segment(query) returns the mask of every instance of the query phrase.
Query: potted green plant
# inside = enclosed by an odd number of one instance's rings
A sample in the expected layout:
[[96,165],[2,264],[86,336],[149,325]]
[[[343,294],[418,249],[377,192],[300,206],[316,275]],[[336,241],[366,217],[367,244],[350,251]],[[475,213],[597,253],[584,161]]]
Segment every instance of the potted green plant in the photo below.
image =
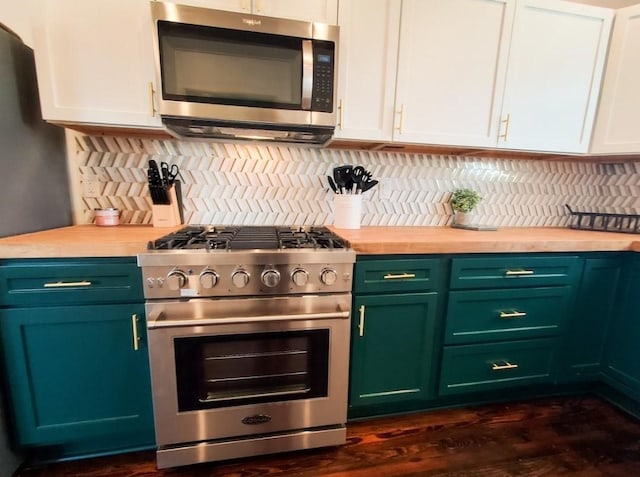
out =
[[454,212],[454,224],[467,225],[470,223],[470,218],[469,214],[473,211],[478,203],[482,200],[482,196],[474,190],[467,188],[459,188],[453,191],[450,201],[451,206]]

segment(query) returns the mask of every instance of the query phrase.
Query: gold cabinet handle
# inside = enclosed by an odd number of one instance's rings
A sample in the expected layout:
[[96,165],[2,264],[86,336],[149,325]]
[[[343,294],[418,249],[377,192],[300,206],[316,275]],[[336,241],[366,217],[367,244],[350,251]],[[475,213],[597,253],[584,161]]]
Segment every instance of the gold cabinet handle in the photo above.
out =
[[63,282],[59,281],[59,282],[46,283],[42,286],[45,288],[54,288],[75,287],[87,287],[92,285],[91,281],[64,282]]
[[501,365],[494,362],[492,362],[492,370],[494,371],[498,371],[518,368],[519,366],[518,364],[514,364],[507,362]]
[[139,350],[139,346],[140,338],[138,332],[138,322],[139,320],[137,314],[133,314],[131,317],[132,325],[133,343],[133,347],[134,351],[138,351]]
[[150,112],[152,117],[155,117],[157,110],[156,112],[155,105],[155,91],[154,87],[153,82],[149,82],[150,103]]
[[382,277],[386,280],[401,279],[411,279],[416,277],[417,276],[413,273],[404,273],[400,274],[387,274]]
[[362,337],[364,336],[365,316],[365,307],[366,306],[362,305],[359,308],[359,325],[358,323],[359,336]]
[[504,134],[499,135],[499,138],[503,138],[504,142],[507,142],[510,122],[510,114],[507,114],[505,119],[501,120],[501,123],[505,124],[504,130]]
[[521,312],[517,311],[507,312],[501,311],[499,315],[499,317],[503,319],[524,317],[528,314],[525,312]]
[[401,117],[399,117],[398,127],[396,128],[400,134],[403,134],[403,130],[404,112],[404,105],[401,105],[399,111],[395,114],[397,114]]
[[338,105],[338,123],[337,125],[340,129],[341,131],[343,128],[343,101],[344,100],[340,99]]
[[516,276],[533,275],[535,272],[532,270],[507,270],[505,273],[506,276]]

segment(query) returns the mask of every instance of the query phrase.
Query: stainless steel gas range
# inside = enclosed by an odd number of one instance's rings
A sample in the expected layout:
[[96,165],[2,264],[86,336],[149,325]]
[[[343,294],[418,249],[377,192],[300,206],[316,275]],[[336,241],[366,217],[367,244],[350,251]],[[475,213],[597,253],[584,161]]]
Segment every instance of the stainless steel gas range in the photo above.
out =
[[137,256],[143,274],[157,446],[157,466],[161,468],[292,450],[337,445],[345,443],[352,276],[355,254],[342,239],[324,227],[247,227],[189,226],[149,244],[150,250]]

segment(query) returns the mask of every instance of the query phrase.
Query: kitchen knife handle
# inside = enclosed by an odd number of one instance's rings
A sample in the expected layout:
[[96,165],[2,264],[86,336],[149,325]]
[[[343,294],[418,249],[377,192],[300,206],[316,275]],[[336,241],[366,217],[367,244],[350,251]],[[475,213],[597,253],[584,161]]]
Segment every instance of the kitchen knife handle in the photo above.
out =
[[42,286],[45,288],[55,288],[76,287],[87,287],[92,285],[91,281],[64,282],[58,281],[60,282],[46,283]]
[[362,337],[364,336],[365,316],[365,307],[366,306],[362,305],[359,308],[359,325],[358,323],[359,336]]

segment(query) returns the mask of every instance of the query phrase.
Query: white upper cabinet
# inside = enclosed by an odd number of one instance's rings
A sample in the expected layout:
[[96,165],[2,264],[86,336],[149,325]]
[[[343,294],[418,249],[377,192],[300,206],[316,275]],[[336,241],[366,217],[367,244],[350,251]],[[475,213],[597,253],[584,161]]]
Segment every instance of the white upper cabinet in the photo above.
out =
[[612,10],[555,0],[518,0],[516,9],[502,109],[502,126],[498,136],[498,148],[574,153],[588,152],[614,11]]
[[336,24],[337,18],[338,0],[217,0],[164,0],[173,3],[229,11],[248,13],[273,17],[325,23],[330,24]]
[[403,0],[396,98],[396,114],[393,140],[401,142],[473,146],[495,146],[502,94],[507,63],[508,44],[513,18],[514,0]]
[[[341,0],[339,12],[341,31],[339,78],[339,118],[336,137],[341,138],[408,143],[574,153],[586,152],[589,144],[613,15],[613,10],[558,0],[417,0],[388,1]],[[396,45],[398,49],[394,101],[391,96],[394,87],[393,66]],[[397,17],[399,4],[401,10],[399,27]]]
[[608,59],[593,138],[591,153],[640,153],[640,4],[617,11],[613,31]]
[[34,0],[33,30],[34,50],[43,118],[49,121],[70,124],[74,123],[142,128],[161,128],[160,118],[154,113],[152,94],[154,75],[151,26],[149,2],[140,0]]
[[380,141],[391,141],[392,137],[398,40],[400,21],[401,0],[340,0],[338,23],[340,27],[340,41],[338,49],[338,115],[335,138]]

